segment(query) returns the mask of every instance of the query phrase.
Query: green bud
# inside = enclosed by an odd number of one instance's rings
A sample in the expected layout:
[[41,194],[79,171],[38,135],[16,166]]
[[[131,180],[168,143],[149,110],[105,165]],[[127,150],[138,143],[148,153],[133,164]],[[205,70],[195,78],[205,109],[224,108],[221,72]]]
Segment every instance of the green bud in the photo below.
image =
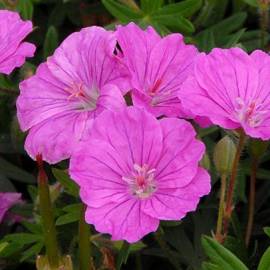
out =
[[202,160],[200,162],[200,166],[206,169],[206,170],[210,170],[211,165],[209,156],[206,152],[203,156]]
[[231,172],[235,155],[236,153],[236,147],[234,143],[231,138],[227,135],[221,139],[216,145],[214,150],[213,159],[217,172],[221,175],[229,175]]
[[258,139],[252,139],[250,142],[249,149],[251,154],[254,158],[259,159],[266,151],[269,145],[269,141],[265,141]]

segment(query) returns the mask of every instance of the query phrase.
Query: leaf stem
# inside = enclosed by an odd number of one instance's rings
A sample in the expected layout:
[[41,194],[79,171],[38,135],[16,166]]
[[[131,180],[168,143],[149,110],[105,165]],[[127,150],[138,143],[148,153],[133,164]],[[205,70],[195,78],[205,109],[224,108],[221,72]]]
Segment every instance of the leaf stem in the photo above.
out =
[[90,226],[85,221],[85,214],[86,206],[83,204],[82,206],[80,219],[79,222],[79,254],[80,270],[92,270],[91,251],[90,239],[91,235]]
[[259,162],[257,158],[253,158],[251,166],[250,186],[249,197],[249,204],[248,221],[246,231],[245,242],[246,246],[248,246],[250,241],[252,231],[254,220],[255,199],[256,195],[256,179],[258,166]]
[[227,178],[226,174],[222,174],[221,177],[221,181],[220,198],[219,205],[218,216],[216,232],[215,237],[218,242],[222,243],[223,239],[222,238],[222,233],[223,217],[225,208],[225,204],[226,186],[226,182]]
[[223,226],[224,230],[223,231],[223,235],[224,239],[225,239],[228,233],[229,221],[230,223],[231,216],[233,209],[233,198],[235,187],[237,175],[238,168],[241,154],[244,147],[245,139],[246,137],[243,131],[244,130],[240,130],[239,135],[239,140],[234,159],[233,164],[231,175],[228,188],[227,197],[225,207],[225,211],[223,219]]
[[53,210],[51,201],[49,189],[48,180],[46,173],[44,169],[43,161],[41,155],[36,157],[38,168],[38,179],[39,201],[39,205],[40,211],[43,227],[44,239],[45,243],[46,253],[50,267],[57,270],[60,265],[60,257],[57,240],[56,231],[54,220]]

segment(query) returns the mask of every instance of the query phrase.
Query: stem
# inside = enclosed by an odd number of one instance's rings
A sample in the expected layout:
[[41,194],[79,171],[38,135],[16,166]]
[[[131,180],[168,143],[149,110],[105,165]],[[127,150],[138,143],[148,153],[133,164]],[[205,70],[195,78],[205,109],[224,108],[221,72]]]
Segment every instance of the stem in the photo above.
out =
[[155,236],[156,240],[160,246],[162,250],[165,254],[167,258],[174,267],[176,269],[180,269],[179,264],[172,253],[171,249],[169,247],[166,242],[163,238],[161,229],[160,228],[156,231]]
[[56,269],[59,267],[60,259],[57,240],[55,224],[54,223],[54,218],[52,205],[50,195],[48,181],[46,173],[44,169],[42,157],[38,156],[36,157],[38,168],[38,178],[39,200],[39,205],[40,211],[43,227],[44,238],[46,250],[46,254],[48,259],[49,264],[52,269]]
[[229,224],[231,217],[231,216],[233,209],[233,198],[236,180],[237,176],[237,172],[241,154],[244,146],[245,140],[245,135],[242,129],[239,133],[240,136],[235,156],[234,158],[232,170],[230,180],[227,194],[227,198],[225,207],[225,212],[223,220],[224,232],[223,234],[225,239],[226,235],[227,236]]
[[269,22],[269,10],[268,6],[269,4],[261,0],[259,3],[260,21],[261,37],[261,48],[264,49],[266,41],[266,35]]
[[86,207],[84,204],[82,207],[80,219],[79,224],[79,254],[80,270],[88,270],[92,269],[91,256],[90,235],[91,237],[90,227],[85,221],[85,213]]
[[248,218],[248,222],[246,230],[246,234],[245,241],[246,246],[248,246],[250,241],[253,226],[254,218],[255,201],[256,191],[256,179],[258,164],[259,163],[257,158],[253,158],[253,161],[251,167],[250,185],[249,200],[249,207]]
[[218,218],[216,232],[215,238],[221,243],[223,241],[222,236],[222,231],[223,219],[225,202],[226,186],[226,181],[227,177],[226,174],[222,174],[221,177],[221,184],[220,197],[218,214]]

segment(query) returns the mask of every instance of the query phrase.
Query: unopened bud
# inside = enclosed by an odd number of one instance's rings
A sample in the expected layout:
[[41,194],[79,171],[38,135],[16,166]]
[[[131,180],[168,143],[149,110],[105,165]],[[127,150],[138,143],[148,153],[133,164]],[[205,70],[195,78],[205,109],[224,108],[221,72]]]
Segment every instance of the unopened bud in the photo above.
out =
[[214,151],[213,158],[214,162],[217,172],[221,175],[229,175],[231,172],[235,155],[236,153],[236,147],[234,143],[231,138],[228,135],[224,137],[216,144]]
[[206,152],[203,156],[202,160],[200,162],[200,166],[206,169],[206,170],[210,170],[211,165],[209,156]]

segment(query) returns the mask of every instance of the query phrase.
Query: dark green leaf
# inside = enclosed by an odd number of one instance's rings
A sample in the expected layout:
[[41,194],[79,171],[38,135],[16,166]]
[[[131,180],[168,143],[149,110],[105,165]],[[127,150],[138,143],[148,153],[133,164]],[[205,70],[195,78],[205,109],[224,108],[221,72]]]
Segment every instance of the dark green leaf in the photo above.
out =
[[52,55],[54,51],[57,47],[58,43],[58,34],[56,29],[52,24],[48,29],[47,33],[46,34],[44,45],[43,53],[43,57],[46,59],[48,56]]
[[222,47],[226,48],[230,48],[236,46],[236,45],[239,41],[240,39],[243,35],[246,29],[242,29],[233,34],[229,36],[227,43],[226,42],[225,46]]
[[220,244],[215,240],[207,236],[203,236],[202,240],[202,244],[205,252],[212,262],[223,269],[224,270],[248,270],[248,268],[232,253],[227,249]]
[[176,16],[181,15],[179,16],[189,17],[199,10],[202,4],[202,1],[200,0],[186,0],[178,3],[175,3],[164,6],[163,8],[153,13],[153,18],[157,16],[165,16],[172,15]]
[[117,258],[117,262],[116,269],[119,270],[121,269],[123,264],[126,264],[130,250],[130,244],[128,242],[124,241],[123,242],[123,243]]
[[68,174],[64,171],[59,169],[53,168],[52,171],[55,177],[61,184],[65,189],[65,191],[69,194],[74,196],[77,197],[79,193],[79,189],[76,183],[71,179],[70,178]]
[[139,1],[141,2],[141,7],[145,14],[150,14],[155,11],[162,7],[162,6],[164,2],[164,0],[143,0]]
[[22,253],[22,256],[20,260],[22,262],[32,257],[36,257],[40,252],[44,245],[42,242],[39,242],[35,244],[31,247]]
[[0,172],[9,178],[16,180],[20,182],[29,183],[34,183],[35,181],[35,180],[34,176],[18,167],[9,162],[4,159],[0,157]]
[[270,270],[270,246],[264,253],[259,263],[257,270]]
[[6,235],[4,238],[4,240],[9,242],[18,243],[21,245],[24,245],[34,243],[43,240],[42,235],[33,234],[29,233],[12,233],[14,234]]
[[254,7],[258,7],[258,0],[241,0],[244,2],[249,5]]
[[120,21],[125,23],[142,18],[142,13],[134,10],[129,7],[119,3],[115,0],[102,0],[102,2],[109,12],[114,16],[120,20]]
[[266,233],[269,238],[270,236],[270,227],[265,227],[264,229],[265,235]]
[[32,0],[19,0],[17,7],[18,10],[22,16],[22,18],[27,20],[31,20],[33,15],[33,9],[34,9],[33,5]]

